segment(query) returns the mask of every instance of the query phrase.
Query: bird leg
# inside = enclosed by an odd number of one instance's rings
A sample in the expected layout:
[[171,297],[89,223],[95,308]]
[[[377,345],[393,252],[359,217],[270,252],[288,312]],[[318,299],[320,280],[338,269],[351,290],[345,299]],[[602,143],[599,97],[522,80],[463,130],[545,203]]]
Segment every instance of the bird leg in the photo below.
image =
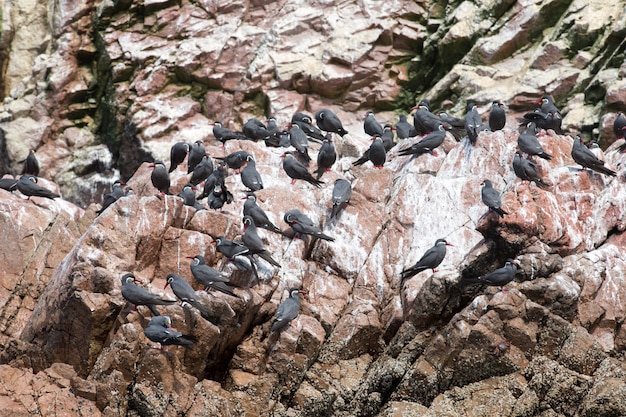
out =
[[292,179],[291,184],[291,185],[295,185],[296,181],[296,179]]

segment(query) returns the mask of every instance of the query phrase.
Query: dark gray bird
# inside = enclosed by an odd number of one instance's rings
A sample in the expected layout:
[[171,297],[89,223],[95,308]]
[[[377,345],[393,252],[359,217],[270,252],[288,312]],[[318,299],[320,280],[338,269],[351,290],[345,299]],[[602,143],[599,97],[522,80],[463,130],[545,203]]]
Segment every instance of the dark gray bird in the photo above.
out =
[[303,113],[297,113],[292,116],[291,124],[292,123],[298,124],[308,137],[317,140],[323,140],[325,136],[317,127],[313,125],[312,117]]
[[213,191],[218,184],[223,188],[225,188],[225,179],[227,172],[226,164],[223,160],[218,165],[205,181],[203,187],[203,191],[197,200],[200,200],[209,196]]
[[216,251],[222,253],[227,260],[233,263],[238,269],[250,270],[253,272],[256,282],[260,284],[260,279],[258,273],[258,271],[250,250],[244,244],[227,239],[222,236],[218,236],[215,241],[216,245]]
[[111,186],[110,190],[111,191],[104,196],[101,209],[97,211],[98,216],[99,215],[120,198],[126,195],[126,184],[120,180],[116,180]]
[[213,127],[212,131],[215,138],[222,144],[222,148],[224,148],[225,144],[228,140],[244,140],[248,139],[242,132],[234,131],[223,126],[220,121],[213,121]]
[[196,188],[193,184],[189,183],[184,186],[182,191],[177,195],[182,198],[185,205],[193,207],[197,210],[206,210],[206,207],[205,207],[197,201],[195,193]]
[[558,134],[563,134],[561,127],[562,122],[562,118],[558,112],[552,111],[548,113],[544,113],[541,109],[535,109],[536,111],[527,113],[524,115],[523,119],[526,124],[533,122],[538,129],[542,129],[546,130],[550,129],[554,130]]
[[206,151],[202,141],[197,139],[191,147],[188,156],[188,174],[192,173],[197,164],[201,161],[204,155],[206,155]]
[[207,265],[203,256],[197,254],[195,257],[186,257],[192,260],[190,267],[191,272],[194,278],[203,285],[205,286],[205,289],[212,288],[231,296],[238,298],[241,298],[233,292],[232,289],[235,285],[231,283],[229,278],[213,268]]
[[464,126],[466,130],[469,141],[473,145],[476,143],[482,122],[481,116],[478,112],[476,104],[470,101],[467,105],[467,113],[466,113]]
[[299,294],[305,295],[309,292],[298,288],[291,288],[289,291],[289,297],[279,305],[273,320],[270,332],[279,332],[288,326],[292,320],[294,320],[299,315],[300,307],[300,301]]
[[280,128],[279,127],[276,118],[273,116],[269,116],[265,122],[266,126],[266,128],[271,135],[274,135],[280,132]]
[[547,114],[551,112],[555,112],[560,117],[561,117],[561,113],[560,111],[556,106],[553,99],[550,95],[544,95],[540,100],[538,103],[541,103],[540,110],[545,114]]
[[437,157],[435,149],[441,145],[445,139],[446,135],[446,130],[450,129],[450,125],[444,124],[437,127],[437,128],[418,142],[407,148],[400,150],[398,154],[401,156],[412,155],[414,158],[426,153],[430,153]]
[[321,109],[315,114],[316,122],[319,128],[323,131],[327,132],[331,132],[339,134],[342,137],[349,133],[344,129],[340,120],[333,112],[327,109]]
[[298,124],[292,124],[289,132],[290,138],[290,143],[296,150],[307,165],[311,160],[308,151],[308,145],[309,147],[307,136],[302,130]]
[[197,309],[200,313],[202,317],[214,323],[215,323],[214,317],[207,307],[202,304],[196,295],[195,291],[185,279],[178,275],[173,273],[167,275],[166,282],[164,289],[170,286],[176,297],[184,303],[186,303]]
[[11,192],[17,189],[17,186],[18,180],[13,178],[4,178],[0,179],[0,188]]
[[395,126],[397,135],[399,139],[406,139],[412,137],[418,136],[418,133],[414,126],[409,123],[405,114],[400,114],[398,117],[398,121]]
[[491,181],[486,179],[480,184],[483,186],[481,191],[481,195],[483,203],[488,207],[490,211],[496,212],[500,217],[505,217],[503,216],[509,213],[502,209],[501,197],[499,192],[493,188]]
[[332,193],[332,207],[331,212],[330,219],[336,218],[339,214],[348,204],[351,198],[352,191],[351,184],[349,181],[340,178],[336,180]]
[[336,162],[337,156],[336,150],[332,138],[332,134],[327,134],[318,153],[317,160],[316,179],[320,179],[325,172],[329,172],[334,163]]
[[368,161],[372,162],[375,168],[382,169],[384,164],[386,161],[386,153],[385,146],[381,137],[372,137],[372,142],[369,148],[365,151],[361,157],[354,161],[352,165],[357,166],[362,165]]
[[613,130],[617,139],[623,138],[624,136],[624,131],[625,133],[624,127],[626,127],[626,118],[623,113],[624,112],[618,112],[616,117],[613,123]]
[[173,329],[171,323],[171,318],[168,316],[156,316],[151,319],[148,325],[144,330],[144,334],[148,339],[161,345],[178,345],[189,348],[195,344],[198,340],[193,336],[184,334]]
[[154,316],[159,316],[160,314],[154,305],[170,305],[177,302],[174,300],[165,300],[156,294],[154,294],[144,288],[140,287],[135,284],[136,278],[133,273],[126,273],[121,278],[122,286],[121,293],[123,298],[135,306],[144,305],[149,309]]
[[536,155],[542,158],[550,161],[553,157],[545,152],[542,147],[535,135],[536,130],[536,126],[534,122],[529,122],[524,132],[519,135],[518,140],[518,146],[520,150],[529,156]]
[[231,192],[227,189],[225,185],[217,184],[207,198],[207,202],[210,208],[214,210],[222,209],[225,204],[230,204],[233,202],[234,198]]
[[506,123],[506,115],[503,103],[499,100],[493,100],[488,120],[489,126],[491,131],[498,131],[503,129]]
[[154,187],[158,190],[160,194],[170,194],[170,179],[169,174],[164,163],[159,161],[156,161],[148,166],[153,168],[151,175],[151,181]]
[[299,235],[308,235],[328,241],[334,241],[334,238],[324,234],[319,226],[315,225],[313,221],[309,217],[302,213],[297,209],[288,210],[284,215],[284,221]]
[[391,125],[387,124],[383,126],[383,133],[381,137],[382,140],[386,151],[387,152],[392,149],[395,144],[394,135],[394,129]]
[[251,118],[244,123],[242,130],[244,135],[248,138],[255,141],[260,140],[265,140],[271,136],[272,134],[267,128],[264,123],[259,120],[255,118]]
[[421,258],[412,266],[406,269],[401,272],[401,279],[402,283],[404,280],[414,276],[420,272],[428,269],[432,269],[433,273],[436,272],[436,267],[439,266],[445,257],[446,253],[446,246],[454,246],[443,239],[437,239],[433,247],[427,250]]
[[584,144],[582,135],[578,134],[574,139],[571,155],[575,162],[579,164],[584,168],[588,168],[596,172],[611,176],[615,176],[616,172],[604,166],[604,162],[596,157]]
[[416,110],[413,117],[414,121],[414,126],[419,136],[420,135],[426,135],[432,132],[438,128],[443,122],[440,117],[434,114],[430,111],[430,105],[428,100],[421,100],[416,107],[411,108],[411,110]]
[[513,280],[517,271],[517,267],[520,266],[520,262],[513,259],[507,259],[505,266],[485,275],[477,277],[462,277],[458,285],[461,289],[469,285],[479,284],[491,286],[497,286],[502,287]]
[[282,267],[277,261],[273,259],[269,251],[265,249],[264,244],[258,234],[256,226],[253,219],[249,216],[243,216],[243,223],[244,231],[241,238],[243,243],[249,250],[252,255],[257,255],[272,265],[278,267]]
[[521,151],[516,151],[514,156],[512,165],[514,172],[516,176],[524,181],[535,182],[537,186],[545,189],[551,186],[542,180],[538,173],[536,164],[528,159],[522,157]]
[[282,231],[270,221],[266,214],[258,205],[256,201],[256,195],[253,193],[248,193],[243,208],[243,215],[251,217],[257,227],[262,228],[277,233],[282,234]]
[[235,170],[239,170],[247,161],[248,154],[246,151],[240,150],[234,152],[230,154],[225,157],[215,157],[215,159],[222,160],[226,163],[228,167]]
[[240,175],[242,184],[252,191],[257,191],[263,189],[263,182],[260,174],[256,168],[256,163],[252,155],[247,155],[247,163],[245,167],[241,170]]
[[365,133],[371,137],[377,136],[379,137],[383,135],[383,126],[375,119],[375,115],[373,111],[367,111],[364,116],[365,117],[364,122],[364,129]]
[[202,158],[200,162],[196,165],[193,171],[189,182],[195,186],[206,180],[214,171],[213,163],[210,157],[205,154]]
[[292,179],[291,184],[294,185],[296,180],[303,180],[319,188],[325,182],[315,179],[305,166],[294,158],[292,153],[288,151],[282,155],[283,161],[282,165],[283,169],[288,176]]
[[32,196],[48,198],[51,199],[61,197],[57,194],[52,192],[46,188],[42,187],[37,184],[38,180],[36,176],[28,175],[22,175],[17,182],[17,189],[24,195],[28,197],[29,200]]
[[174,144],[171,148],[170,153],[170,167],[168,171],[170,173],[174,171],[185,159],[190,150],[190,145],[185,142],[179,142]]
[[24,162],[22,171],[22,175],[28,175],[39,176],[40,169],[39,164],[34,149],[30,149],[28,154]]
[[446,123],[454,127],[461,129],[465,129],[465,119],[463,119],[453,116],[449,115],[446,111],[442,110],[441,110],[436,113],[436,114],[441,120],[444,123]]

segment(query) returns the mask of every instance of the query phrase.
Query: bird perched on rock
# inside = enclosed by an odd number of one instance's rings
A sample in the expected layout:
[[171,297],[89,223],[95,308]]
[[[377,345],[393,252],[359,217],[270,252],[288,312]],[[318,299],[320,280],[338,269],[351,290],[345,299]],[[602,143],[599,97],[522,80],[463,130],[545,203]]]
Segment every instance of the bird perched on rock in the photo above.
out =
[[116,180],[111,186],[110,190],[111,191],[104,196],[101,209],[96,212],[99,215],[120,198],[126,195],[126,183],[124,183],[120,180]]
[[547,113],[553,112],[557,113],[559,117],[561,116],[561,112],[560,111],[556,106],[552,97],[553,96],[547,95],[545,95],[537,102],[541,104],[540,109],[544,114],[549,114]]
[[292,320],[294,320],[299,314],[301,304],[299,296],[300,294],[305,295],[309,292],[298,288],[291,288],[289,291],[289,297],[279,305],[273,320],[270,332],[279,332],[288,326]]
[[13,178],[4,178],[0,179],[0,188],[11,192],[17,189],[17,186],[18,180]]
[[398,154],[402,156],[412,155],[412,159],[426,153],[430,153],[437,157],[435,149],[441,145],[445,139],[447,130],[451,128],[450,125],[444,124],[440,124],[435,130],[423,138],[418,142],[405,149],[401,149]]
[[17,182],[17,189],[24,195],[29,199],[34,196],[38,197],[42,197],[52,199],[60,197],[59,195],[37,184],[38,180],[36,176],[28,175],[22,175]]
[[418,136],[418,133],[414,126],[409,123],[405,114],[400,114],[398,117],[398,121],[395,126],[396,131],[399,139],[406,139],[412,137]]
[[282,231],[270,221],[268,217],[261,207],[258,206],[257,201],[256,195],[253,193],[248,193],[243,208],[243,215],[252,218],[256,226],[277,233],[282,234]]
[[458,285],[462,289],[469,285],[479,284],[491,286],[497,286],[502,287],[513,280],[517,271],[517,267],[520,266],[520,261],[512,259],[507,259],[505,266],[485,275],[477,277],[462,277]]
[[574,139],[571,155],[575,162],[579,164],[584,168],[588,168],[599,173],[611,176],[615,176],[616,172],[604,166],[604,162],[596,157],[584,144],[582,135],[578,134]]
[[340,178],[336,180],[332,193],[332,206],[330,218],[331,220],[337,217],[342,210],[346,207],[349,202],[351,198],[352,191],[351,184],[349,181]]
[[297,209],[293,209],[286,212],[283,217],[285,222],[292,227],[293,230],[299,235],[308,235],[328,241],[334,241],[334,238],[324,234],[319,226],[316,225],[309,217],[302,213]]
[[386,123],[383,127],[383,133],[381,137],[382,141],[383,141],[384,147],[387,152],[392,149],[395,144],[394,137],[394,129],[391,125],[387,124]]
[[325,182],[315,179],[305,166],[294,158],[292,153],[288,151],[282,155],[283,161],[282,165],[283,169],[288,176],[292,179],[291,183],[294,184],[296,180],[303,180],[319,188]]
[[506,123],[506,114],[504,108],[504,104],[499,100],[493,100],[488,120],[489,126],[491,131],[495,132],[503,129]]
[[543,159],[550,160],[553,158],[552,155],[548,154],[544,151],[535,134],[536,130],[536,126],[534,122],[529,122],[524,132],[519,135],[518,140],[518,146],[520,150],[529,156],[536,155]]
[[226,147],[225,144],[228,140],[244,140],[249,139],[242,132],[234,131],[223,126],[220,121],[213,121],[213,127],[212,131],[215,138],[222,144],[222,148]]
[[465,129],[465,119],[461,119],[457,117],[449,115],[446,111],[442,110],[441,110],[436,113],[437,118],[438,117],[439,117],[442,123],[446,123],[450,125],[454,128]]
[[213,163],[210,157],[205,154],[202,158],[200,162],[196,165],[193,171],[189,182],[195,186],[206,180],[214,171]]
[[320,141],[324,139],[324,134],[317,127],[313,125],[312,117],[303,113],[297,113],[292,116],[291,123],[298,124],[308,137],[314,140]]
[[537,165],[533,162],[527,159],[522,157],[521,151],[516,151],[514,156],[512,165],[514,172],[516,176],[524,181],[534,182],[540,187],[545,189],[550,187],[550,185],[541,179],[537,171]]
[[327,109],[322,109],[317,111],[315,115],[317,126],[323,131],[327,132],[331,132],[339,134],[342,137],[349,133],[343,128],[342,123],[335,113]]
[[169,174],[164,163],[159,161],[156,161],[148,166],[154,169],[151,174],[151,181],[154,187],[158,190],[160,194],[170,194],[170,179]]
[[325,172],[329,172],[334,163],[336,162],[337,156],[336,150],[332,138],[332,134],[327,134],[318,153],[317,160],[316,179],[319,180]]
[[156,316],[151,319],[148,325],[144,330],[144,334],[148,339],[161,345],[178,345],[189,348],[195,344],[198,340],[193,336],[184,334],[173,329],[171,323],[171,318],[168,316]]
[[260,140],[265,140],[271,136],[272,134],[267,128],[264,123],[259,120],[255,118],[251,118],[244,123],[242,130],[244,135],[248,138],[255,141]]
[[201,303],[194,290],[186,280],[180,276],[172,273],[167,275],[164,289],[166,289],[169,285],[176,296],[181,302],[189,304],[200,312],[201,316],[215,324],[215,318],[208,308]]
[[249,154],[246,151],[240,150],[234,152],[230,154],[225,157],[215,157],[215,159],[222,160],[225,162],[230,169],[238,170],[247,162],[247,158]]
[[193,184],[189,183],[184,186],[182,190],[178,195],[178,197],[182,197],[184,205],[192,207],[198,210],[206,210],[207,208],[197,201],[195,193],[196,188]]
[[30,149],[28,154],[24,162],[22,171],[22,175],[28,175],[39,176],[40,169],[39,164],[34,149]]
[[218,165],[205,181],[203,187],[203,191],[198,198],[198,200],[205,198],[211,194],[217,185],[219,185],[223,188],[225,188],[225,179],[227,172],[226,164],[223,160]]
[[306,164],[311,161],[308,151],[308,145],[309,147],[307,136],[302,130],[298,124],[292,124],[289,132],[290,138],[290,143],[296,150],[298,154],[304,162]]
[[617,139],[623,138],[626,131],[626,130],[623,129],[626,127],[626,116],[624,116],[623,112],[618,112],[616,118],[614,119],[613,126],[613,130]]
[[375,119],[375,115],[373,111],[367,111],[364,116],[364,129],[365,133],[371,137],[378,136],[383,136],[383,126]]
[[174,300],[165,300],[156,294],[154,294],[147,290],[135,284],[136,278],[133,273],[126,273],[121,278],[122,286],[121,293],[123,298],[135,306],[144,305],[149,309],[154,316],[159,316],[160,314],[154,305],[170,305],[177,302]]
[[207,265],[203,256],[197,254],[196,256],[187,258],[192,260],[190,267],[191,272],[194,278],[203,285],[205,286],[205,289],[212,288],[231,296],[238,298],[241,298],[232,291],[232,290],[235,285],[231,283],[230,279],[222,273]]
[[406,269],[401,272],[401,279],[402,283],[406,279],[414,276],[420,272],[428,269],[432,269],[433,273],[436,272],[436,267],[439,266],[445,257],[446,253],[446,246],[454,246],[442,238],[436,240],[434,246],[427,250],[421,258],[412,266]]
[[501,204],[501,197],[499,192],[492,187],[491,181],[486,179],[480,184],[483,186],[481,191],[481,195],[483,203],[488,207],[490,211],[493,211],[502,217],[508,213],[502,209]]
[[352,166],[358,166],[362,165],[368,161],[372,161],[375,168],[382,169],[384,164],[386,161],[386,152],[384,144],[381,137],[372,137],[372,142],[370,146],[363,154],[360,158],[353,162]]
[[186,158],[190,150],[190,145],[185,142],[178,142],[173,145],[170,150],[170,167],[168,171],[170,173],[174,171]]
[[273,259],[269,251],[264,246],[263,242],[257,233],[257,229],[253,219],[249,216],[243,216],[243,223],[244,231],[241,237],[242,242],[249,250],[251,255],[257,255],[272,265],[278,267],[282,267],[277,261]]
[[535,111],[533,112],[526,113],[523,120],[527,123],[533,122],[537,128],[546,130],[550,129],[554,130],[558,134],[564,134],[561,128],[562,120],[560,115],[557,111],[552,111],[545,113],[540,109],[535,109]]
[[245,167],[241,170],[240,175],[242,184],[252,191],[258,191],[264,188],[262,179],[260,174],[256,168],[256,163],[254,158],[251,154],[246,157],[247,162]]
[[204,155],[206,155],[206,151],[203,142],[197,139],[191,147],[188,156],[188,168],[187,172],[188,174],[192,173],[197,164],[201,161]]
[[227,189],[225,185],[216,184],[213,190],[209,195],[207,199],[207,202],[210,208],[214,210],[218,210],[223,208],[224,204],[230,204],[234,201],[234,197],[231,192]]
[[223,236],[218,236],[214,242],[216,245],[216,251],[221,253],[230,262],[231,262],[239,269],[252,271],[254,275],[256,282],[260,284],[260,281],[257,268],[249,248],[242,243],[233,241],[228,239]]
[[472,145],[476,143],[482,122],[482,120],[475,103],[469,102],[467,105],[467,110],[464,122],[464,126],[469,140]]
[[413,117],[414,121],[414,126],[419,136],[420,135],[426,135],[432,132],[438,128],[443,122],[440,117],[434,114],[430,111],[430,104],[428,100],[421,100],[416,107],[411,108],[411,110],[416,110]]

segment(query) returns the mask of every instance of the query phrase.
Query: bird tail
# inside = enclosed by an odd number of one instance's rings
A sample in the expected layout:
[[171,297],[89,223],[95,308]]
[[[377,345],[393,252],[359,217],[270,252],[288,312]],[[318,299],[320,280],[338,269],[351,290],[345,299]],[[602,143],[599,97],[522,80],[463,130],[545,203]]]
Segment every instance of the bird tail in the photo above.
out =
[[401,280],[403,281],[414,276],[420,272],[425,270],[429,268],[421,266],[413,266],[402,271],[400,275],[401,275]]
[[611,176],[616,176],[616,172],[604,166],[600,165],[595,167],[594,166],[593,170],[600,173]]
[[280,268],[281,266],[277,261],[273,259],[269,252],[266,250],[263,251],[258,253],[257,254],[257,255],[272,265]]
[[352,165],[354,166],[358,166],[362,165],[369,160],[369,157],[363,156],[361,157],[355,161],[354,161]]
[[151,304],[147,304],[146,306],[151,312],[153,316],[159,316],[160,314],[155,306]]
[[241,297],[234,293],[231,289],[228,284],[220,282],[214,282],[211,286],[211,288],[215,288],[214,289],[219,291],[236,298],[241,298]]
[[510,214],[501,208],[495,208],[493,209],[500,217],[504,217],[504,215],[508,214]]
[[329,241],[333,241],[336,239],[332,237],[320,232],[321,233],[316,233],[314,236],[321,239]]
[[553,156],[544,152],[542,153],[537,155],[541,158],[546,160],[550,160],[553,159]]
[[348,131],[344,130],[346,129],[341,128],[340,129],[337,133],[343,138],[344,136],[348,134]]
[[191,335],[183,335],[178,338],[178,343],[186,348],[191,348],[194,344],[198,342],[197,338]]
[[619,146],[618,150],[621,154],[622,153],[626,152],[626,141],[625,143]]
[[331,220],[337,217],[343,207],[343,204],[333,204],[330,217]]
[[315,186],[318,188],[320,188],[323,183],[324,185],[324,182],[316,179],[311,176],[310,178],[305,179],[306,181]]

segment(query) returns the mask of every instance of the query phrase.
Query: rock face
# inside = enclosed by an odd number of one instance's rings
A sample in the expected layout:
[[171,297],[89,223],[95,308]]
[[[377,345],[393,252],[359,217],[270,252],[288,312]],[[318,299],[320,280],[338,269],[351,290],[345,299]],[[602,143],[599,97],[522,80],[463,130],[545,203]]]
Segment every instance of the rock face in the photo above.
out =
[[[615,112],[624,109],[624,2],[405,2],[177,2],[165,1],[70,2],[47,10],[25,1],[3,14],[2,45],[0,89],[6,97],[0,113],[1,171],[18,173],[29,148],[36,148],[48,189],[57,185],[65,199],[31,199],[0,189],[1,225],[6,241],[0,248],[0,347],[0,404],[13,415],[173,416],[178,415],[370,416],[599,416],[626,415],[626,370],[623,364],[626,283],[623,156],[613,144],[605,152],[606,164],[619,172],[616,178],[581,170],[571,158],[572,136],[548,132],[539,139],[552,161],[536,160],[547,189],[516,179],[511,166],[518,134],[515,117],[535,108],[532,102],[547,91],[563,109],[565,132],[595,132],[608,144],[615,139],[610,128]],[[157,195],[151,184],[149,161],[168,161],[172,143],[202,141],[213,158],[241,149],[253,154],[265,186],[256,199],[284,234],[258,231],[279,268],[259,260],[259,285],[251,272],[239,270],[215,249],[216,237],[240,238],[244,185],[232,169],[225,183],[236,198],[221,211],[194,209],[176,196],[188,181],[186,162],[171,174],[172,195]],[[448,135],[436,155],[426,154],[412,160],[398,153],[417,139],[395,145],[382,170],[351,164],[370,146],[359,114],[373,108],[379,121],[394,123],[399,106],[414,104],[417,94],[460,115],[468,99],[486,105],[497,98],[508,103],[509,116],[504,131],[480,133],[475,147]],[[276,116],[282,128],[298,110],[312,114],[325,106],[337,113],[350,133],[335,140],[339,158],[319,189],[300,181],[293,186],[281,166],[282,150],[249,141],[228,141],[224,150],[211,134],[212,120],[237,129],[250,117]],[[192,285],[208,316],[188,304],[157,307],[176,329],[199,339],[192,349],[170,346],[161,350],[142,333],[152,314],[146,307],[131,308],[121,296],[120,275],[132,271],[148,290],[174,300],[172,291],[165,288],[167,274],[176,273]],[[205,289],[191,276],[189,256],[203,254],[208,264],[231,275],[237,297]],[[461,277],[478,277],[503,266],[507,258],[517,258],[522,266],[505,293],[496,287],[458,287]],[[298,318],[281,334],[269,334],[272,318],[291,287],[307,288]],[[439,237],[453,244],[437,271],[426,270],[401,283],[400,272],[414,264]],[[295,239],[282,215],[297,207],[336,240]],[[122,176],[134,190],[96,217],[97,202],[113,177]],[[336,221],[329,221],[332,186],[339,177],[352,182],[352,200]],[[480,183],[489,178],[502,195],[504,218],[489,212],[480,199]],[[310,143],[313,161],[320,145]]]

